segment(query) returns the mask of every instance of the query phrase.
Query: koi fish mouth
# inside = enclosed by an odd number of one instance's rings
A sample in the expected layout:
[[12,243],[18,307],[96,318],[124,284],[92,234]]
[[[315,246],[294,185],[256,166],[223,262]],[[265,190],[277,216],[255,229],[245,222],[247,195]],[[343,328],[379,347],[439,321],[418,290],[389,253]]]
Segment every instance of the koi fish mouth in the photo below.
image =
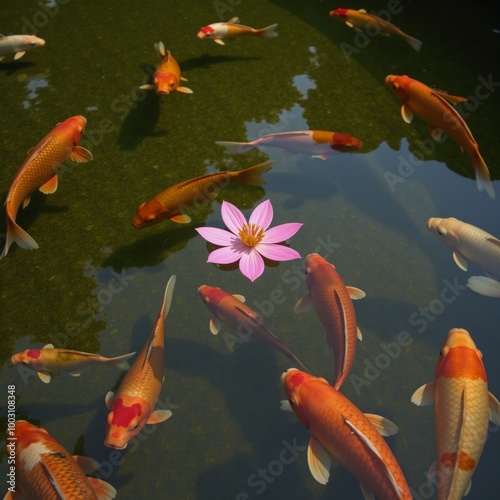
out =
[[290,373],[292,371],[296,371],[299,369],[295,368],[289,368],[289,369],[282,373],[281,378],[281,382],[284,386],[285,378],[289,372]]
[[105,439],[104,442],[105,446],[111,448],[118,450],[122,450],[126,448],[128,443],[124,443],[126,444],[120,446],[119,444],[113,442],[108,439]]

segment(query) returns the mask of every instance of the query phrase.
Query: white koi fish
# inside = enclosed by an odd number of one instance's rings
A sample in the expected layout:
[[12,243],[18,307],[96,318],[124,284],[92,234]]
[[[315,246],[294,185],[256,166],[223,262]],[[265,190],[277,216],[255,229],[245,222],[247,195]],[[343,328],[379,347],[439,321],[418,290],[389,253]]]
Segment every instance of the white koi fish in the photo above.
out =
[[13,35],[5,36],[0,34],[0,62],[4,59],[7,54],[15,54],[14,59],[17,60],[24,56],[27,51],[35,48],[44,46],[46,42],[42,39],[33,35]]

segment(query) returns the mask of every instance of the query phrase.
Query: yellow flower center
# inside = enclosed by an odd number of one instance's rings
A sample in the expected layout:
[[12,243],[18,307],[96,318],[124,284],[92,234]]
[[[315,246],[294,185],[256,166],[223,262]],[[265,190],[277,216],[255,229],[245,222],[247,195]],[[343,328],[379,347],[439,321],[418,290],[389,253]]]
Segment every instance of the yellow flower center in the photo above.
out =
[[256,245],[264,238],[265,232],[261,227],[256,224],[251,224],[249,227],[246,223],[239,231],[239,236],[241,240],[246,246],[251,247]]

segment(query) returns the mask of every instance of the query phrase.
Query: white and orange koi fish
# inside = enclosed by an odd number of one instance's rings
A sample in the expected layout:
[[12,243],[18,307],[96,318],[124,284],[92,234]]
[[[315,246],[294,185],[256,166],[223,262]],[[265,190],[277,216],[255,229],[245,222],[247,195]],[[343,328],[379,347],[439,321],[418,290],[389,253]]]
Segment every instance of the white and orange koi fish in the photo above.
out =
[[107,420],[105,446],[117,449],[125,449],[128,443],[132,439],[141,431],[145,424],[157,424],[169,418],[172,414],[171,410],[163,409],[153,410],[160,394],[164,376],[164,322],[170,308],[176,278],[174,274],[169,280],[166,286],[163,303],[157,319],[147,341],[121,383],[116,394],[110,391],[106,396],[106,404],[109,410]]
[[240,21],[238,17],[233,17],[227,22],[223,22],[215,23],[202,27],[197,34],[197,38],[204,40],[211,40],[220,45],[225,45],[224,39],[234,41],[243,36],[253,36],[269,38],[279,36],[275,31],[278,25],[274,24],[262,29],[256,29],[239,24]]
[[437,362],[434,381],[426,384],[417,389],[410,400],[415,404],[421,406],[435,403],[435,429],[437,453],[436,471],[438,475],[438,500],[461,499],[469,490],[472,476],[476,468],[484,446],[488,430],[488,419],[500,426],[500,403],[488,390],[487,379],[481,353],[477,348],[469,333],[462,328],[454,328],[449,332]]
[[13,35],[5,36],[0,34],[0,62],[4,59],[7,54],[15,53],[14,60],[17,60],[24,56],[27,51],[35,48],[44,46],[46,41],[34,35]]

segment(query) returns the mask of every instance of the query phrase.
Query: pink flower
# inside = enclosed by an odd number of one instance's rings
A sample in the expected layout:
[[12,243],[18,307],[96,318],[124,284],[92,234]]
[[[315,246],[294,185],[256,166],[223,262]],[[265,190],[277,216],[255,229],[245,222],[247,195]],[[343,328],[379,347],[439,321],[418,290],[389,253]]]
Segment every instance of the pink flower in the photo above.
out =
[[258,205],[251,214],[248,222],[240,210],[230,203],[223,201],[221,211],[222,218],[229,231],[217,228],[207,227],[196,228],[197,232],[207,241],[221,247],[213,251],[209,255],[207,262],[218,264],[230,264],[239,260],[239,266],[241,273],[254,282],[263,272],[265,265],[262,257],[275,261],[286,261],[301,258],[298,252],[286,246],[280,244],[295,234],[303,224],[299,223],[286,223],[269,229],[273,216],[273,209],[270,201],[266,200]]

